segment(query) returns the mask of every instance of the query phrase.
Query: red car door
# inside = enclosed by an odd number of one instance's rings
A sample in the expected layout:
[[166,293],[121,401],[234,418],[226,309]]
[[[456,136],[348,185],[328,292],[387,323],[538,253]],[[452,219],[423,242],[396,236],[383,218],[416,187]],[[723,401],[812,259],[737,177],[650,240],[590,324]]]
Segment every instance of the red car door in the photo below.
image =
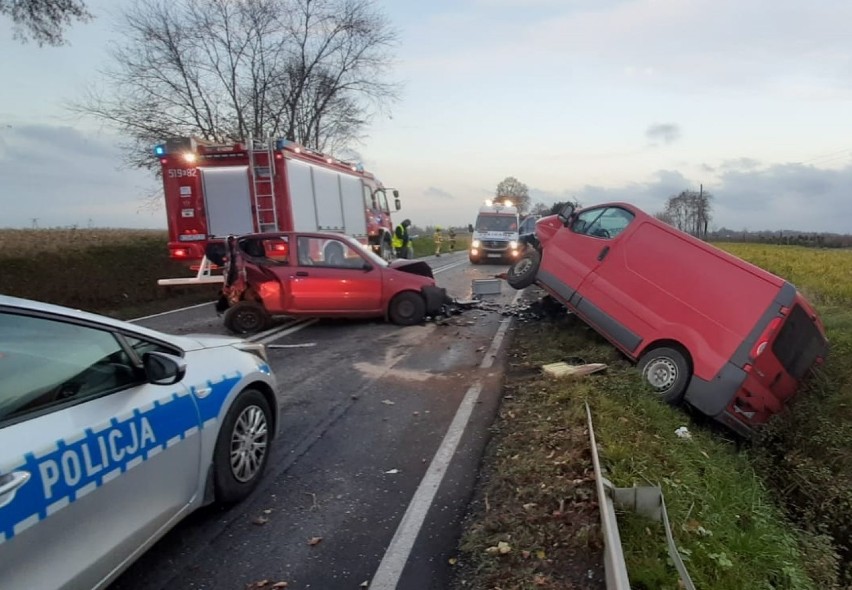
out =
[[347,241],[329,237],[299,236],[297,240],[297,265],[290,268],[286,290],[288,294],[288,311],[296,313],[374,313],[382,311],[382,270],[374,265]]

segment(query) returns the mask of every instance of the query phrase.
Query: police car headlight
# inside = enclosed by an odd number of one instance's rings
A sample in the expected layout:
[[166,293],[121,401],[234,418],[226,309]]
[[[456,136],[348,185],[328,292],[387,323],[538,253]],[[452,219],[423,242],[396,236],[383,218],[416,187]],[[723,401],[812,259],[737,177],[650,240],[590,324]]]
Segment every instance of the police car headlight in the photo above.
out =
[[266,363],[268,363],[268,359],[266,346],[262,343],[250,342],[246,341],[234,345],[234,347],[242,351],[247,352],[256,356]]
[[480,240],[476,239],[474,239],[471,244],[471,247],[474,248],[478,248],[482,245],[481,244]]

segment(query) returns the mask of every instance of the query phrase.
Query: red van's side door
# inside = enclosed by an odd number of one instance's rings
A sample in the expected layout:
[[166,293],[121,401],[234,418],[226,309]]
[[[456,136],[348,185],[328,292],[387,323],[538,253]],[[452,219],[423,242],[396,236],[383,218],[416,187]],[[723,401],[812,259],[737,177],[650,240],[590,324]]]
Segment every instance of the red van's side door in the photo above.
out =
[[611,206],[585,210],[578,214],[569,227],[557,232],[546,248],[547,263],[544,277],[540,272],[539,277],[552,288],[551,280],[562,284],[555,290],[590,324],[615,344],[630,353],[638,347],[647,331],[648,323],[636,313],[634,302],[641,285],[637,284],[636,277],[625,267],[622,249],[629,246],[623,243],[634,220],[633,213],[621,207]]

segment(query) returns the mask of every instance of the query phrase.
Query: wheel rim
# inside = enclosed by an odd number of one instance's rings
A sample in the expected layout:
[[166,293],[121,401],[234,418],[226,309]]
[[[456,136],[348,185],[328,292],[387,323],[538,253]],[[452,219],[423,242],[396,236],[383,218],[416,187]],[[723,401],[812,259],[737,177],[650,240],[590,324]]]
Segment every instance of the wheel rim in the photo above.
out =
[[657,358],[650,362],[645,368],[644,375],[646,380],[656,392],[662,393],[670,389],[674,384],[678,377],[678,369],[676,364],[670,358]]
[[397,308],[397,312],[400,317],[406,319],[411,318],[415,312],[415,304],[411,301],[407,300],[403,300],[398,303]]
[[260,319],[259,314],[252,310],[241,310],[236,317],[236,324],[242,331],[251,331],[257,329],[260,324]]
[[513,268],[513,273],[517,276],[525,274],[532,266],[532,262],[527,258],[523,258],[516,263]]
[[231,440],[230,463],[232,472],[235,478],[242,483],[250,481],[259,471],[267,450],[268,428],[266,416],[260,407],[252,405],[244,409],[236,421],[232,433]]

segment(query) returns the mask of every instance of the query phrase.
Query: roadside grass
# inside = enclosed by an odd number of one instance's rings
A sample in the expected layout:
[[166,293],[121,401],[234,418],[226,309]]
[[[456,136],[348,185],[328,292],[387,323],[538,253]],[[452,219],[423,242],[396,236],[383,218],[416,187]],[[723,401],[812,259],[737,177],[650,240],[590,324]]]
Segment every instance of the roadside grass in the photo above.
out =
[[[583,401],[589,402],[606,475],[618,487],[659,484],[663,489],[675,538],[696,587],[722,590],[836,588],[835,558],[826,538],[792,527],[752,465],[754,451],[739,448],[720,431],[692,419],[686,412],[666,406],[644,391],[633,365],[579,321],[569,319],[519,325],[514,339],[505,400],[483,468],[482,483],[461,544],[463,563],[458,588],[601,588],[582,576],[568,552],[550,551],[544,543],[573,545],[576,534],[571,527],[545,531],[536,511],[573,511],[578,488],[592,494],[575,517],[586,524],[586,549],[599,549],[599,528],[589,520],[599,520],[592,487],[564,488],[564,482],[548,470],[553,459],[574,455],[574,475],[590,486],[591,471]],[[677,575],[668,558],[662,525],[631,514],[621,514],[619,523],[633,589],[679,589]],[[558,380],[540,375],[540,365],[561,360],[608,363],[608,371],[578,380]],[[551,562],[546,570],[573,574],[575,579],[547,577],[544,584],[536,583],[536,565],[514,554],[515,544],[529,552],[539,538]],[[487,553],[502,539],[514,546],[510,558]],[[687,424],[693,438],[679,439],[674,431]],[[471,583],[464,575],[470,570],[481,575]],[[562,444],[570,444],[574,452],[563,451]],[[487,497],[490,510],[482,509]],[[536,507],[524,509],[529,501]]]
[[717,245],[792,282],[815,303],[825,326],[830,345],[828,361],[805,385],[791,404],[790,411],[774,419],[755,442],[754,465],[775,494],[778,501],[799,526],[831,538],[840,556],[840,582],[844,588],[852,588],[852,250],[823,250],[798,247],[732,243]]

